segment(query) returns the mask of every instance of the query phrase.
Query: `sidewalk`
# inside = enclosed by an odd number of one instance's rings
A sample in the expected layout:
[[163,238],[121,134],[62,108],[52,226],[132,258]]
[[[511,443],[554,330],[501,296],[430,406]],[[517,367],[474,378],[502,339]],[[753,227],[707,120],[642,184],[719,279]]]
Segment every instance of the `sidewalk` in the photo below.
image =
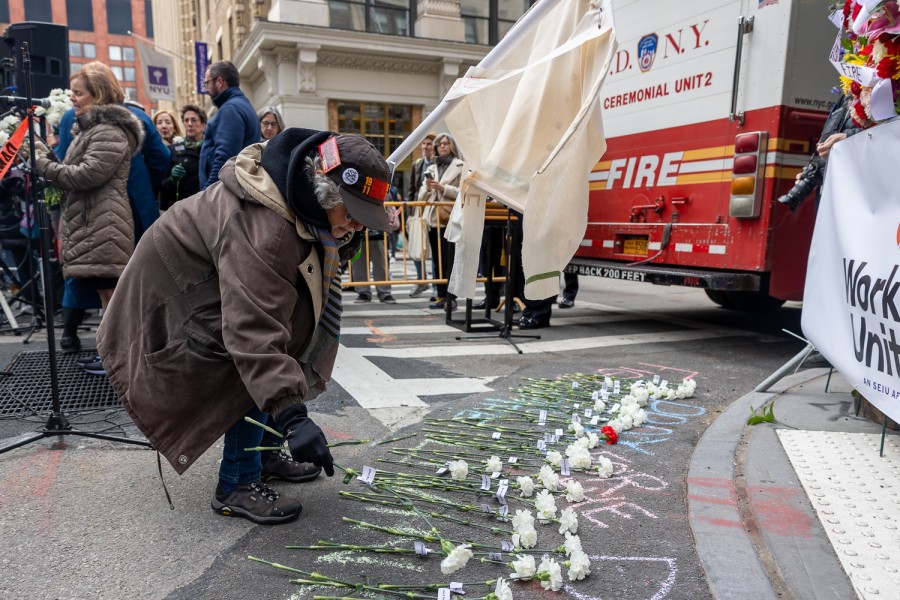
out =
[[[897,433],[888,430],[883,459],[879,454],[882,425],[855,415],[849,384],[835,371],[826,391],[828,369],[809,369],[784,378],[766,393],[750,393],[727,408],[705,432],[693,454],[688,475],[688,511],[697,549],[713,595],[717,598],[795,598],[799,599],[896,598],[900,580],[900,493],[900,451]],[[752,407],[756,408],[773,401],[776,424],[745,425]]]

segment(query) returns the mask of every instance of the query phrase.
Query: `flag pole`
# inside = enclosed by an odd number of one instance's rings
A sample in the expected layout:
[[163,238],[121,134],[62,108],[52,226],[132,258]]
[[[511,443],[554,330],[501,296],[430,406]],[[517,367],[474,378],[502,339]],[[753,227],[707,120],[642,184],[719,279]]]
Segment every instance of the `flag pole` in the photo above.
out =
[[160,51],[180,60],[193,64],[193,59],[184,57],[155,43],[154,41],[139,35],[129,30],[127,34],[148,45]]
[[[540,0],[511,28],[500,42],[479,62],[478,67],[486,69],[493,67],[508,55],[514,46],[551,10],[562,0]],[[387,159],[392,169],[392,175],[396,165],[403,161],[436,125],[441,122],[446,114],[458,102],[459,97],[449,99],[445,98],[395,150]]]

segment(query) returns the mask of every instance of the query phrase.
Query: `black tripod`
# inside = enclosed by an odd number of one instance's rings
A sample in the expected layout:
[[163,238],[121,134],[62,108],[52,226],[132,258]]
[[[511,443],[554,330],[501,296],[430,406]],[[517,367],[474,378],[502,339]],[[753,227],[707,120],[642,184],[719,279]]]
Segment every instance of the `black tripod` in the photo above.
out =
[[41,267],[42,273],[44,314],[48,323],[47,330],[47,337],[49,352],[49,369],[51,381],[51,413],[43,430],[0,448],[0,454],[44,438],[67,435],[74,435],[149,447],[149,442],[99,433],[81,431],[73,428],[61,409],[56,355],[55,330],[52,321],[54,303],[52,282],[50,276],[50,241],[51,237],[50,220],[43,194],[38,192],[38,186],[43,187],[43,181],[37,172],[35,166],[35,144],[33,127],[30,126],[34,118],[32,103],[31,76],[31,60],[27,42],[22,44],[22,56],[26,80],[25,84],[29,123],[28,132],[28,140],[31,159],[31,168],[25,173],[32,183],[29,187],[32,206],[37,208],[40,233]]
[[[496,336],[512,345],[518,353],[522,355],[522,351],[512,338],[531,339],[541,339],[539,335],[512,334],[513,320],[514,287],[513,283],[518,276],[519,267],[518,263],[521,244],[514,244],[511,211],[507,208],[506,220],[504,232],[504,243],[507,260],[507,275],[506,279],[503,321],[499,325],[499,330]],[[455,340],[487,339],[496,337],[492,335],[484,335],[480,336],[457,336]],[[489,290],[486,305],[491,306],[493,299]],[[487,289],[491,289],[490,281]]]

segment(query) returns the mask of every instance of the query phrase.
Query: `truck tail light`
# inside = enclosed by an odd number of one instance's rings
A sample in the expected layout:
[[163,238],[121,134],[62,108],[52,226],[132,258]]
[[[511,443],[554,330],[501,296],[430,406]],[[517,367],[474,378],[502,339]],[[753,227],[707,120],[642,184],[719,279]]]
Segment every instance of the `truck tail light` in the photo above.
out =
[[729,210],[729,216],[739,218],[756,218],[760,215],[761,202],[764,179],[765,153],[767,145],[768,134],[764,131],[739,134],[735,138],[734,153]]

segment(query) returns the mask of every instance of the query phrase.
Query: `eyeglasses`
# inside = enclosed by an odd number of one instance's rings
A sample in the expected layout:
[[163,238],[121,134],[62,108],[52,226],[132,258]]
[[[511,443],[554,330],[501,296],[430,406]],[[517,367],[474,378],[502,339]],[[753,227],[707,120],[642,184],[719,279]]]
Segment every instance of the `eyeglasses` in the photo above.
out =
[[451,146],[451,143],[447,140],[443,140],[436,145],[440,146]]
[[264,128],[274,128],[278,127],[278,123],[273,121],[261,121],[261,126]]
[[187,124],[190,123],[200,123],[201,121],[199,118],[195,117],[188,117],[183,119],[183,123]]

